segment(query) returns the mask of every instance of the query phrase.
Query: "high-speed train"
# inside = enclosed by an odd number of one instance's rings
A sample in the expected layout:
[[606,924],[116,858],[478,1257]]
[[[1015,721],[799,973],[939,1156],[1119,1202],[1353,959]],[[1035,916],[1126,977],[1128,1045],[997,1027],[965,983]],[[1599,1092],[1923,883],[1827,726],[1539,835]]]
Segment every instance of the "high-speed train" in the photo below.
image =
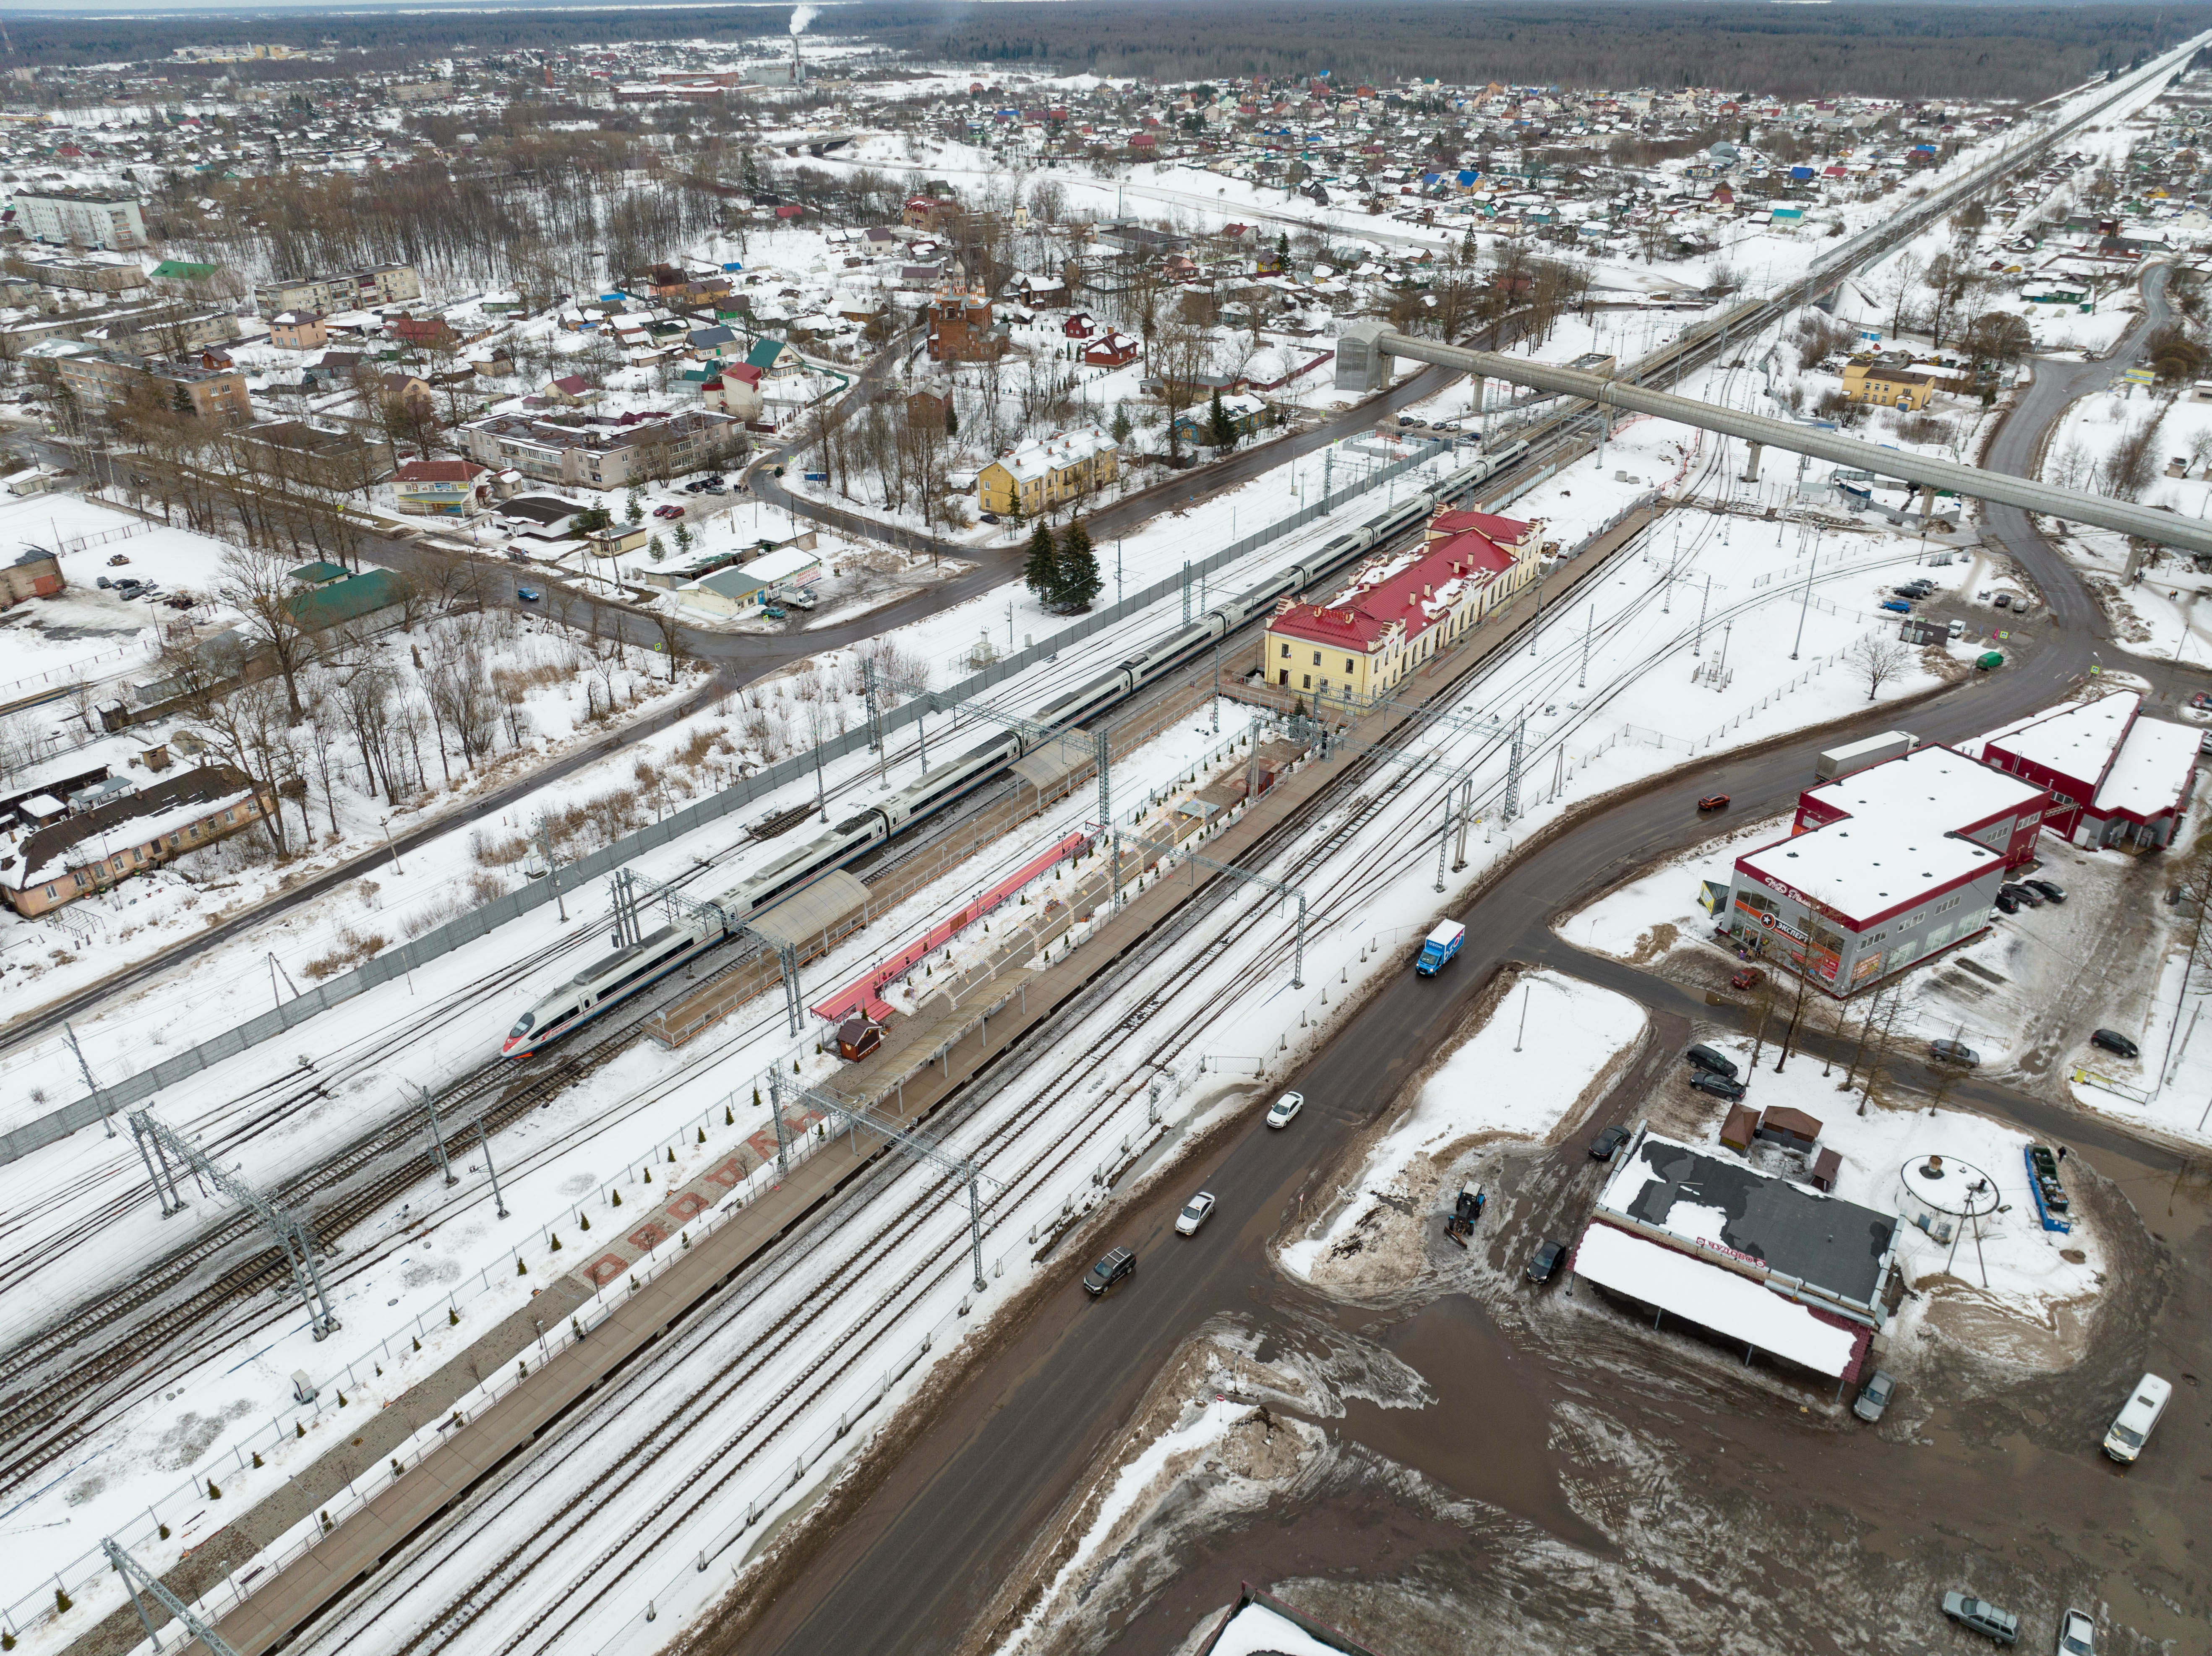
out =
[[[739,931],[751,919],[832,868],[841,866],[986,782],[1020,759],[1034,738],[1010,729],[992,736],[907,787],[863,808],[808,844],[795,848],[637,943],[599,957],[524,1013],[505,1040],[502,1056],[528,1058]],[[1425,523],[1436,508],[1527,458],[1528,445],[1517,442],[1480,457],[1444,480],[1316,548],[1308,557],[1212,608],[1099,676],[1036,711],[1032,723],[1054,731],[1080,724],[1120,702],[1211,643],[1272,609],[1279,598],[1304,591],[1393,536]]]

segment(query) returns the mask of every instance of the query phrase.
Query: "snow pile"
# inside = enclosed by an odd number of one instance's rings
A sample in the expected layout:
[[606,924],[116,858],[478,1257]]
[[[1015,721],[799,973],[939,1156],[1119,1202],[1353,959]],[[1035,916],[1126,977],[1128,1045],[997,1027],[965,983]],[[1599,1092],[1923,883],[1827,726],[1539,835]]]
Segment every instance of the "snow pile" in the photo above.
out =
[[1421,1236],[1377,1238],[1374,1232],[1405,1230],[1361,1193],[1401,1191],[1418,1211],[1433,1208],[1446,1170],[1466,1144],[1481,1135],[1545,1138],[1644,1031],[1644,1009],[1626,997],[1558,974],[1541,971],[1525,975],[1496,1002],[1487,1020],[1425,1077],[1412,1105],[1373,1146],[1345,1199],[1317,1229],[1282,1247],[1278,1258],[1285,1270],[1306,1281],[1344,1279],[1346,1260],[1365,1252],[1395,1253],[1395,1240],[1419,1248]]
[[1304,1631],[1297,1624],[1267,1605],[1255,1602],[1247,1604],[1237,1611],[1212,1644],[1208,1656],[1339,1656],[1342,1647],[1326,1644]]

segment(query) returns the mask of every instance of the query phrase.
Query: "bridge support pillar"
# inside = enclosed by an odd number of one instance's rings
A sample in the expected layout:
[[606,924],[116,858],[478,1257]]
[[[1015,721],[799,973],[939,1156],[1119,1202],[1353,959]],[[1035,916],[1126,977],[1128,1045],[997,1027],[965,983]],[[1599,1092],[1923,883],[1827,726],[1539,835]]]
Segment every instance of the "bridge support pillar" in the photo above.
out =
[[1750,483],[1756,483],[1759,480],[1759,470],[1764,445],[1756,441],[1748,443],[1748,452],[1746,469],[1740,480]]

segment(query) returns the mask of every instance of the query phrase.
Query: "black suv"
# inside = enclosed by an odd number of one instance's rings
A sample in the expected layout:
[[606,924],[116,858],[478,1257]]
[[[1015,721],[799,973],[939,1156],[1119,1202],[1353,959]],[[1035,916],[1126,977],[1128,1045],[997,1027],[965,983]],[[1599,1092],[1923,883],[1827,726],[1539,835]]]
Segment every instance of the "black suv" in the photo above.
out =
[[1530,1282],[1540,1284],[1549,1280],[1566,1255],[1566,1245],[1555,1240],[1547,1240],[1543,1242],[1528,1265],[1526,1274]]
[[1091,1268],[1083,1279],[1084,1289],[1093,1297],[1101,1297],[1115,1285],[1134,1272],[1137,1259],[1132,1249],[1118,1247],[1112,1250]]

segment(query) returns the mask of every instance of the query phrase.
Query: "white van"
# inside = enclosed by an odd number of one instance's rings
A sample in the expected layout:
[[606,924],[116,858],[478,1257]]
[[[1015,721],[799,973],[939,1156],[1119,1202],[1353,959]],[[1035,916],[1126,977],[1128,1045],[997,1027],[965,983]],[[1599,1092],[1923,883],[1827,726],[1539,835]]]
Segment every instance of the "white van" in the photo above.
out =
[[2104,1451],[2116,1461],[2133,1463],[2162,1413],[2171,1394],[2171,1384],[2152,1373],[2143,1375],[2110,1428],[2103,1444]]

